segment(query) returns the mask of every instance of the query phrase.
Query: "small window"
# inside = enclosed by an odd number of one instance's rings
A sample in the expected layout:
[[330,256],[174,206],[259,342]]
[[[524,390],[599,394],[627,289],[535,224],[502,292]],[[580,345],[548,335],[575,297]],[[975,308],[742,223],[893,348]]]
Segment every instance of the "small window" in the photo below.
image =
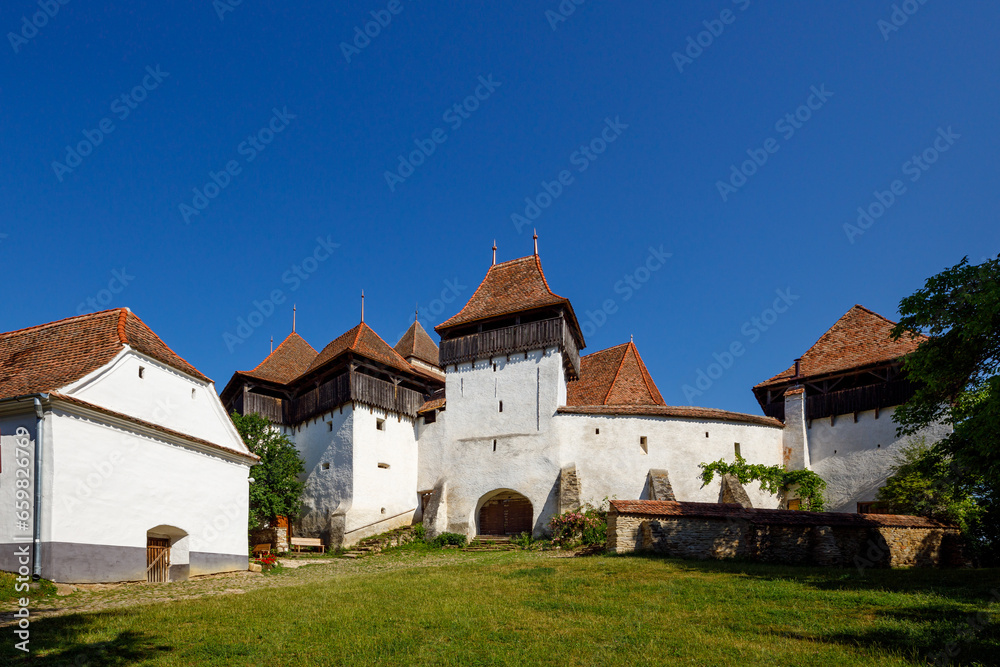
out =
[[600,430],[599,428],[595,428],[595,435],[599,435],[600,434]]
[[497,441],[495,438],[493,441],[493,451],[495,452],[497,449]]
[[640,445],[644,453],[648,453],[648,441],[646,436],[641,436],[640,439]]
[[378,462],[378,468],[381,469],[389,469],[390,465],[387,463],[380,462],[379,464]]
[[144,378],[144,374],[145,368],[141,366],[140,366],[138,370],[138,376],[141,380],[142,379]]
[[709,432],[705,432],[705,437],[708,438],[709,438]]
[[381,514],[385,514],[386,512],[386,507],[385,509],[384,507],[380,509]]
[[503,400],[499,401],[499,412],[502,413],[503,411]]
[[330,463],[326,462],[323,462],[322,465],[322,469],[324,470],[328,470],[330,467]]
[[740,443],[734,443],[734,452],[737,457],[741,457],[741,448]]
[[191,399],[195,399],[196,397],[196,389],[191,389]]
[[331,422],[327,422],[328,430],[328,432],[332,432],[333,430],[333,423]]
[[376,422],[376,426],[377,430],[384,431],[385,429],[385,420],[383,419],[377,419]]
[[427,424],[436,423],[436,417],[437,411],[433,410],[424,414],[424,423]]
[[495,373],[497,370],[497,365],[494,361],[492,364],[492,368]]

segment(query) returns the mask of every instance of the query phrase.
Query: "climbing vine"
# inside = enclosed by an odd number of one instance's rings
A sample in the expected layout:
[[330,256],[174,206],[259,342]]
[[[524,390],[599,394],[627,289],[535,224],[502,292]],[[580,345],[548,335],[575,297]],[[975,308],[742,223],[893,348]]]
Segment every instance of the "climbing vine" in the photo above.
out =
[[760,464],[750,464],[741,456],[737,454],[735,462],[730,463],[722,459],[709,463],[698,464],[702,471],[700,477],[704,486],[710,483],[716,475],[732,475],[743,485],[753,481],[758,482],[761,490],[774,494],[783,493],[793,486],[797,486],[797,492],[803,503],[803,508],[812,511],[823,511],[824,507],[823,491],[826,487],[826,482],[812,470],[799,470],[787,471],[780,465],[767,466]]

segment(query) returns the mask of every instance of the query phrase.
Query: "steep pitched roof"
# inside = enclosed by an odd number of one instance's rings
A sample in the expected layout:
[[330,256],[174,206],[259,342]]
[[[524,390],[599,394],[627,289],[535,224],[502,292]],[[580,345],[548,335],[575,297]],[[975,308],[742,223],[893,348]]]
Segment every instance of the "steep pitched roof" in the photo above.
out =
[[306,372],[312,371],[332,360],[344,354],[351,352],[393,368],[411,373],[415,372],[414,368],[366,324],[362,322],[328,344],[317,356],[309,366]]
[[568,309],[573,324],[579,333],[579,328],[569,300],[552,292],[543,273],[539,257],[533,255],[491,266],[486,276],[470,299],[459,313],[434,328],[438,332],[455,326],[538,308],[563,305]]
[[70,384],[107,364],[126,346],[207,383],[210,380],[172,350],[139,318],[125,307],[70,318],[15,331],[0,334],[0,398],[54,390]]
[[600,351],[581,358],[580,378],[567,384],[567,406],[632,405],[655,405],[664,406],[665,402],[642,360],[634,343],[630,342]]
[[256,367],[251,371],[240,372],[242,375],[286,385],[305,372],[316,358],[319,353],[301,337],[297,333],[293,332]]
[[[922,336],[915,338],[904,336],[897,341],[892,340],[890,333],[896,323],[860,305],[855,305],[844,315],[801,357],[800,368],[801,377],[814,377],[896,360],[914,351],[926,337]],[[755,386],[757,388],[788,383],[795,375],[794,363],[790,368]]]
[[414,357],[435,366],[439,366],[439,348],[423,328],[419,321],[415,320],[394,348],[397,353],[404,358]]

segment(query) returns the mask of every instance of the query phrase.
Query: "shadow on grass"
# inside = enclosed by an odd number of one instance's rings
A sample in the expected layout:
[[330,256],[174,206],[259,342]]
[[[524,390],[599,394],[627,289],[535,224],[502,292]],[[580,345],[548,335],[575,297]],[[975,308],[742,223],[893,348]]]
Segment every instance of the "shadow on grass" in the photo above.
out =
[[[901,602],[897,598],[873,599],[864,603],[873,617],[868,626],[849,631],[805,632],[771,630],[770,634],[796,639],[887,651],[931,664],[984,665],[1000,664],[1000,626],[996,622],[1000,607],[1000,569],[871,569],[827,568],[773,564],[734,560],[683,560],[651,554],[631,554],[623,557],[660,561],[675,572],[729,575],[779,583],[790,583],[825,592],[920,595]],[[845,606],[852,603],[849,598],[844,600]]]
[[[0,646],[0,664],[26,664],[44,666],[71,666],[75,667],[118,666],[131,665],[174,650],[168,646],[156,645],[146,633],[128,630],[122,631],[112,638],[101,641],[88,641],[88,636],[116,623],[114,617],[126,617],[128,612],[105,612],[96,614],[79,614],[33,621],[30,626],[30,652],[26,653],[13,646],[18,639],[11,637]],[[6,628],[4,634],[13,635],[13,628]]]

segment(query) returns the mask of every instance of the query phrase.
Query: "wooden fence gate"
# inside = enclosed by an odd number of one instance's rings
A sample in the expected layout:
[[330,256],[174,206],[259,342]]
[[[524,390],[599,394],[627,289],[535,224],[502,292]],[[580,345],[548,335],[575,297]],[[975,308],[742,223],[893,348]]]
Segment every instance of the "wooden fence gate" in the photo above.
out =
[[146,571],[147,581],[153,583],[163,583],[167,582],[169,577],[170,555],[170,539],[164,538],[147,537],[147,567]]

